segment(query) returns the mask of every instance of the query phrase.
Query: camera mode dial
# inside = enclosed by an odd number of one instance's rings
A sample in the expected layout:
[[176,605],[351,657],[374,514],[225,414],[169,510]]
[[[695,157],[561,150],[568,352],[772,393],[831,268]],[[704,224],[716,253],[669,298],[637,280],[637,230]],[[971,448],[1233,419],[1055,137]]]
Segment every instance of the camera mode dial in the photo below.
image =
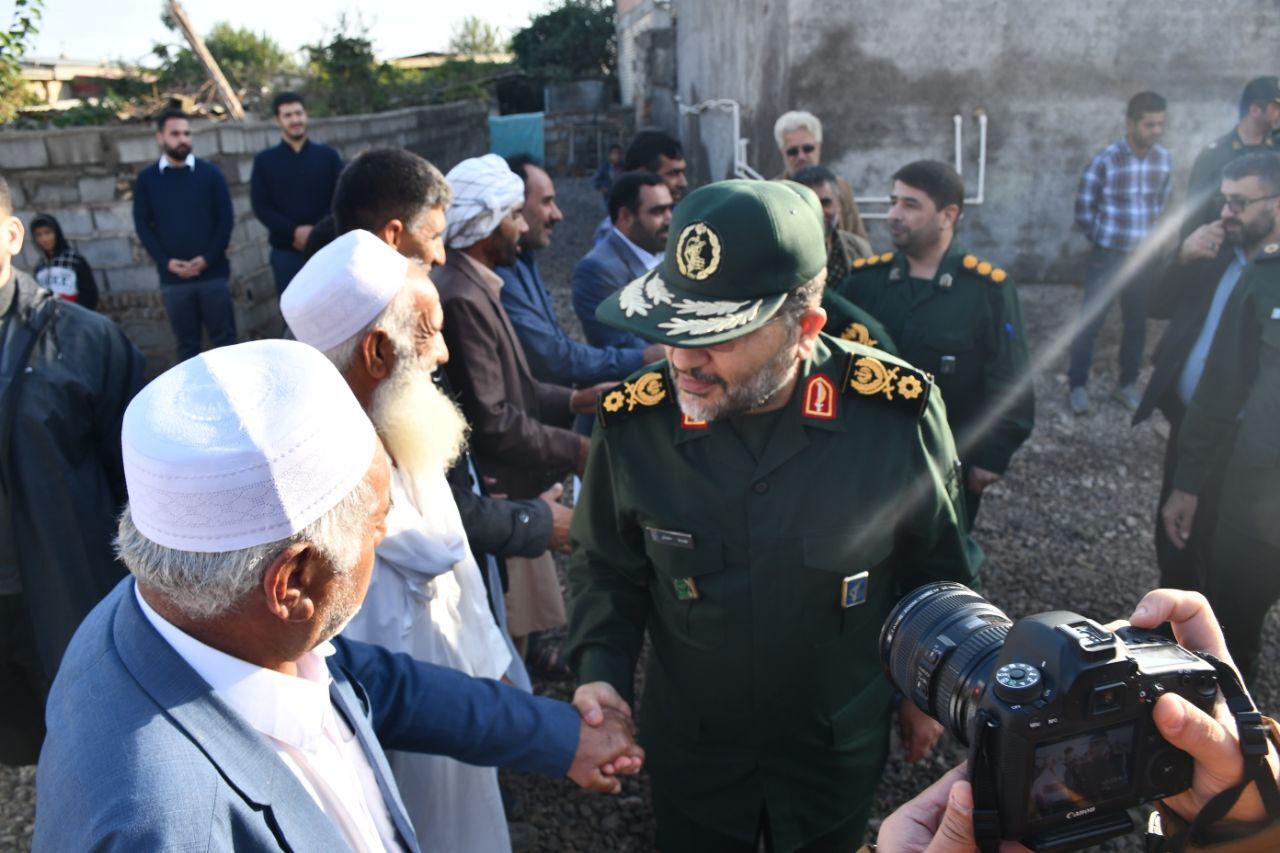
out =
[[1003,701],[1011,705],[1017,705],[1032,701],[1040,696],[1043,690],[1041,674],[1037,668],[1027,664],[1015,662],[1000,667],[995,674],[995,693]]

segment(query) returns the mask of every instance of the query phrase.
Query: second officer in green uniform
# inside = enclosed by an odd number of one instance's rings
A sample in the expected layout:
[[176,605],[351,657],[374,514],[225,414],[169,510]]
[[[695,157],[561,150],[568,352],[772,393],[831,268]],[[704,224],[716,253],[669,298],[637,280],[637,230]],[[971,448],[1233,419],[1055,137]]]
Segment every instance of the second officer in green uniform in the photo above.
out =
[[954,239],[955,227],[964,207],[964,186],[958,174],[944,163],[918,160],[895,173],[888,222],[890,236],[898,251],[856,261],[845,281],[835,284],[838,294],[873,315],[884,327],[902,357],[933,376],[942,395],[964,469],[967,508],[970,524],[976,515],[981,493],[1003,476],[1013,454],[1030,434],[1034,419],[1034,400],[1021,312],[1013,282],[1004,270],[962,249]]
[[[788,182],[726,181],[694,191],[677,208],[663,263],[604,302],[596,313],[605,322],[666,344],[668,360],[649,366],[603,396],[572,530],[569,655],[583,683],[577,698],[612,688],[629,700],[646,630],[651,641],[639,727],[652,779],[658,846],[666,853],[756,850],[761,839],[776,852],[854,850],[862,840],[871,802],[886,760],[895,697],[880,668],[877,646],[883,620],[900,595],[923,583],[946,579],[974,585],[980,556],[964,530],[955,449],[929,376],[881,350],[819,334],[826,318],[820,304],[827,260],[817,199],[809,190]],[[941,729],[907,702],[898,709],[911,759],[924,755]]]

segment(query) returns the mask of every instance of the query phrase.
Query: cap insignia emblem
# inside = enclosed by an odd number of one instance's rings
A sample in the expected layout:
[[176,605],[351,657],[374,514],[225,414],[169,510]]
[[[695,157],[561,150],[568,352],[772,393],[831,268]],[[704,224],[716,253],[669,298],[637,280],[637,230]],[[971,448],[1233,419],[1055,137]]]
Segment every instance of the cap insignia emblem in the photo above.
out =
[[719,236],[706,222],[695,222],[685,227],[678,237],[675,249],[675,256],[677,267],[681,275],[696,281],[703,281],[714,275],[718,270],[721,262],[722,248]]

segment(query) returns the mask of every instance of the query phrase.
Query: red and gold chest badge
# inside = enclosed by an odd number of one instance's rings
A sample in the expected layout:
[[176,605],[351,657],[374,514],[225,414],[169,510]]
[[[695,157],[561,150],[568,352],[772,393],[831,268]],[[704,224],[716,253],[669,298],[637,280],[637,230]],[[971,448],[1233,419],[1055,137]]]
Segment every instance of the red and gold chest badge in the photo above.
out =
[[682,429],[691,430],[699,430],[708,428],[708,421],[690,418],[688,415],[681,413],[681,425]]
[[804,389],[802,414],[804,417],[821,420],[831,420],[836,417],[838,396],[833,382],[827,377],[820,373],[814,373],[806,382]]

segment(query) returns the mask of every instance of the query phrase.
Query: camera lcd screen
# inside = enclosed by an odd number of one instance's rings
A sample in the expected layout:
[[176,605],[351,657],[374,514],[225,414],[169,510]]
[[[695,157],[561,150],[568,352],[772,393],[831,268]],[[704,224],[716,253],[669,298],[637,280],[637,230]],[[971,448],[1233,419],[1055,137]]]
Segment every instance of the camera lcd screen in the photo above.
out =
[[1099,731],[1094,731],[1040,744],[1035,749],[1028,817],[1035,819],[1087,807],[1126,793],[1131,787],[1133,769],[1135,724],[1130,723]]

